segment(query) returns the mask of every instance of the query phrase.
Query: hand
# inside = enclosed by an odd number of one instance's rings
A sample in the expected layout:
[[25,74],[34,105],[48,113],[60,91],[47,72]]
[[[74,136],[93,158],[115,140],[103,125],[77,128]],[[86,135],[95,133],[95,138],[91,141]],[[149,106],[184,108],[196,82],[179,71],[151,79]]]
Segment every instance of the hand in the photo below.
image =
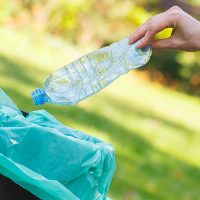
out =
[[[136,31],[130,35],[129,40],[129,44],[132,44],[136,42],[140,39],[143,38],[137,46],[137,48],[142,48],[151,43],[154,49],[177,49],[189,51],[196,51],[200,50],[200,22],[195,19],[180,8],[175,6],[165,12],[152,17],[148,20],[140,27]],[[154,40],[154,36],[159,32],[167,28],[173,28],[172,36],[166,39]]]

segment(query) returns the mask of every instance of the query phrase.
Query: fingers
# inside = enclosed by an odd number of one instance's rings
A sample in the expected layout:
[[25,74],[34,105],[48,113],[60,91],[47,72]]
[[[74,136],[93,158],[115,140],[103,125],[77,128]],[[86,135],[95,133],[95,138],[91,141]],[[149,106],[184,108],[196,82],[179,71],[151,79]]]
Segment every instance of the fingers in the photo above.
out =
[[142,48],[148,45],[151,41],[154,36],[154,32],[152,31],[147,30],[145,35],[143,39],[141,39],[141,40],[137,46],[135,47],[138,48]]
[[130,45],[136,42],[144,36],[147,30],[147,28],[146,24],[147,24],[149,20],[147,21],[142,25],[134,32],[130,35],[129,39],[129,43]]
[[155,35],[166,28],[173,27],[174,27],[173,17],[171,17],[169,12],[164,12],[166,13],[162,13],[154,17],[149,20],[144,24],[130,36],[129,40],[129,44],[132,44],[136,42],[143,37],[143,38],[140,42],[136,47],[137,48],[142,48],[149,44],[153,39]]
[[166,39],[154,40],[151,44],[153,49],[176,49],[178,45],[175,44],[177,43],[176,40],[173,38],[170,38]]

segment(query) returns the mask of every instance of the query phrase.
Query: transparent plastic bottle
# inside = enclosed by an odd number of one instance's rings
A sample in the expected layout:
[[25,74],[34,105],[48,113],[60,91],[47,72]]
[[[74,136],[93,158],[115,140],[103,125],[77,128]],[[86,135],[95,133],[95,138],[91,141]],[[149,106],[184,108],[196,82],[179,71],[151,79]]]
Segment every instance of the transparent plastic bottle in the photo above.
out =
[[35,105],[42,104],[47,102],[55,104],[66,105],[71,105],[75,104],[84,99],[96,93],[108,85],[117,78],[131,70],[144,66],[149,60],[152,53],[151,45],[149,45],[142,49],[136,49],[135,47],[137,43],[132,45],[128,45],[128,38],[126,38],[107,46],[87,54],[61,68],[49,75],[49,76],[44,83],[43,88],[36,89],[32,94],[33,101]]

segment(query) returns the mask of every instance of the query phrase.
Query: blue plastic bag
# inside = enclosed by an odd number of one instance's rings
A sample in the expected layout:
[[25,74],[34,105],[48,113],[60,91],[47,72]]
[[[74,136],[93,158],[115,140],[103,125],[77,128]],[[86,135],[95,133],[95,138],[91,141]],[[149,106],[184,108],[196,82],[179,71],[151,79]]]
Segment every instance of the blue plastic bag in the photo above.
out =
[[12,180],[41,199],[48,200],[106,200],[108,191],[115,169],[115,158],[112,146],[76,130],[70,128],[63,125],[47,112],[42,110],[32,112],[25,118],[16,106],[2,90],[0,90],[0,174],[4,175]]

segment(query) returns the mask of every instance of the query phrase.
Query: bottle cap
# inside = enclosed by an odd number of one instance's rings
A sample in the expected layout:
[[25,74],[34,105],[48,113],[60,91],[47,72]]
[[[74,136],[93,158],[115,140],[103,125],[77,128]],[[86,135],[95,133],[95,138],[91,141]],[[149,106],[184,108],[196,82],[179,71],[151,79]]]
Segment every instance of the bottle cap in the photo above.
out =
[[47,102],[48,102],[48,98],[44,90],[45,89],[37,88],[36,90],[32,92],[32,98],[35,106],[36,105],[40,105],[41,103],[41,105]]

